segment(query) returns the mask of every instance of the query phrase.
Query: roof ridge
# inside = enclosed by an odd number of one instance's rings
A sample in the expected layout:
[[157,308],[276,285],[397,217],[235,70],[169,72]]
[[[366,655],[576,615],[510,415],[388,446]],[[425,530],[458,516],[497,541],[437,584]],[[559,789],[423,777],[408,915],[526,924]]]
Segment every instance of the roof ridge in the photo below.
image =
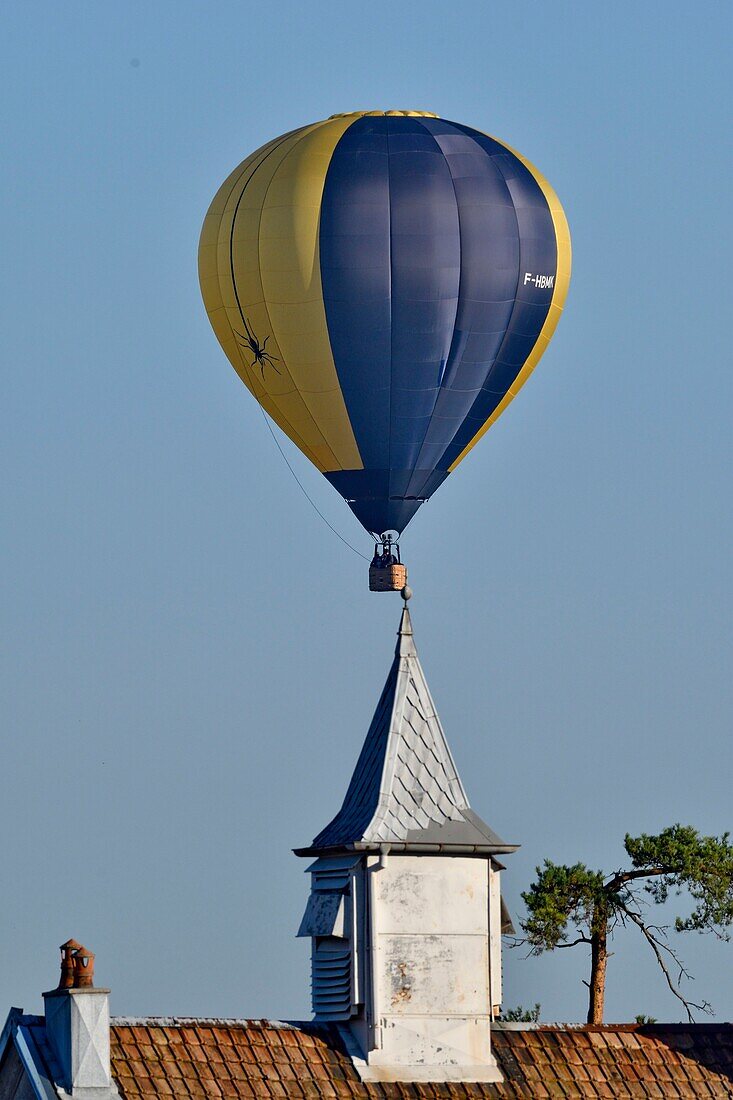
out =
[[279,1030],[301,1030],[310,1028],[314,1026],[311,1021],[284,1021],[275,1019],[257,1018],[199,1017],[184,1016],[112,1016],[110,1020],[110,1026],[114,1027],[141,1026],[167,1026],[172,1027],[197,1025],[201,1026],[254,1027],[269,1028]]
[[[635,1022],[595,1024],[564,1022],[527,1022],[493,1021],[491,1025],[492,1030],[510,1031],[577,1032],[589,1033],[655,1031],[699,1032],[704,1031],[713,1032],[733,1028],[733,1021],[676,1022],[639,1023]],[[188,1016],[113,1016],[110,1020],[111,1027],[142,1026],[218,1026],[250,1028],[257,1027],[278,1030],[310,1031],[327,1029],[327,1025],[311,1021],[285,1020],[261,1018],[202,1017]],[[34,1026],[45,1025],[45,1017],[24,1015],[21,1019],[23,1026]]]
[[631,1033],[640,1031],[652,1032],[661,1030],[685,1032],[691,1029],[715,1031],[727,1028],[733,1028],[733,1023],[726,1021],[715,1022],[707,1021],[690,1023],[680,1022],[668,1022],[640,1023],[636,1022],[618,1023],[590,1024],[583,1022],[556,1022],[504,1021],[496,1020],[491,1023],[491,1030],[513,1031],[574,1032],[594,1033],[615,1032]]

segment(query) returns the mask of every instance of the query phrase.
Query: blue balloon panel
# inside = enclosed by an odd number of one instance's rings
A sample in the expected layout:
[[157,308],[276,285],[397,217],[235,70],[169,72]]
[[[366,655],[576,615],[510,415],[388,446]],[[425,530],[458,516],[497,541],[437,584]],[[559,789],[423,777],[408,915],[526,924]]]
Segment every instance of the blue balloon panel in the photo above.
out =
[[443,482],[451,466],[505,396],[532,350],[547,317],[554,286],[537,287],[523,278],[525,272],[553,277],[558,263],[554,222],[543,192],[531,172],[503,146],[470,128],[431,118],[365,116],[352,124],[337,144],[327,172],[321,208],[320,255],[323,298],[334,364],[365,469],[326,473],[369,531],[402,530],[419,506]]

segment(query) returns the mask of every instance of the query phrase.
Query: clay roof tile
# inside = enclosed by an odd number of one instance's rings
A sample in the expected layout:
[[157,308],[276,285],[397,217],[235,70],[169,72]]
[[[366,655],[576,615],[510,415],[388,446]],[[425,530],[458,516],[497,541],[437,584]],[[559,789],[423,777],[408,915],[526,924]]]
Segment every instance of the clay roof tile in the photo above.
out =
[[158,1100],[170,1097],[204,1100],[226,1098],[317,1100],[465,1100],[477,1098],[548,1100],[555,1097],[602,1098],[679,1097],[733,1097],[733,1025],[653,1025],[594,1028],[583,1027],[497,1028],[493,1033],[494,1051],[505,1078],[503,1084],[362,1084],[334,1029],[312,1025],[291,1026],[265,1021],[164,1021],[150,1020],[112,1021],[112,1072],[123,1100]]

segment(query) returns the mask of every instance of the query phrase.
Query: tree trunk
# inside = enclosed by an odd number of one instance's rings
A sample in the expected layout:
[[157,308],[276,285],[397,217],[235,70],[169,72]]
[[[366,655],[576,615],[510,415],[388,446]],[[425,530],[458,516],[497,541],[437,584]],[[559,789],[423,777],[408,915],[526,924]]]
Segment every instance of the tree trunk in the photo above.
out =
[[591,934],[591,973],[589,989],[589,1006],[587,1020],[589,1024],[602,1024],[604,1011],[606,968],[608,956],[607,943],[607,925],[604,921],[602,926]]

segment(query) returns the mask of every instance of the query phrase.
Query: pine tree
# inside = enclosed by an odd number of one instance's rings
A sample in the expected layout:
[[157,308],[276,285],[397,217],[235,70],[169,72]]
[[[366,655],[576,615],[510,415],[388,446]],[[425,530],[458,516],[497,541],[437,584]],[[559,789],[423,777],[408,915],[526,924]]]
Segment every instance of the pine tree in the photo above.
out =
[[688,916],[674,919],[674,931],[711,933],[724,940],[731,938],[728,930],[733,922],[733,847],[726,832],[720,837],[702,837],[693,827],[676,824],[655,835],[625,836],[624,845],[630,865],[609,875],[579,863],[569,866],[545,860],[529,890],[522,894],[528,917],[520,923],[525,937],[517,942],[529,945],[531,955],[582,944],[590,946],[591,966],[587,1022],[595,1024],[603,1023],[606,971],[609,954],[608,942],[618,927],[636,926],[649,945],[672,993],[683,1003],[691,1021],[693,1009],[710,1012],[708,1002],[694,1003],[683,994],[681,984],[689,975],[669,941],[670,926],[654,924],[649,920],[650,906],[666,903],[670,895],[687,895],[693,906]]

